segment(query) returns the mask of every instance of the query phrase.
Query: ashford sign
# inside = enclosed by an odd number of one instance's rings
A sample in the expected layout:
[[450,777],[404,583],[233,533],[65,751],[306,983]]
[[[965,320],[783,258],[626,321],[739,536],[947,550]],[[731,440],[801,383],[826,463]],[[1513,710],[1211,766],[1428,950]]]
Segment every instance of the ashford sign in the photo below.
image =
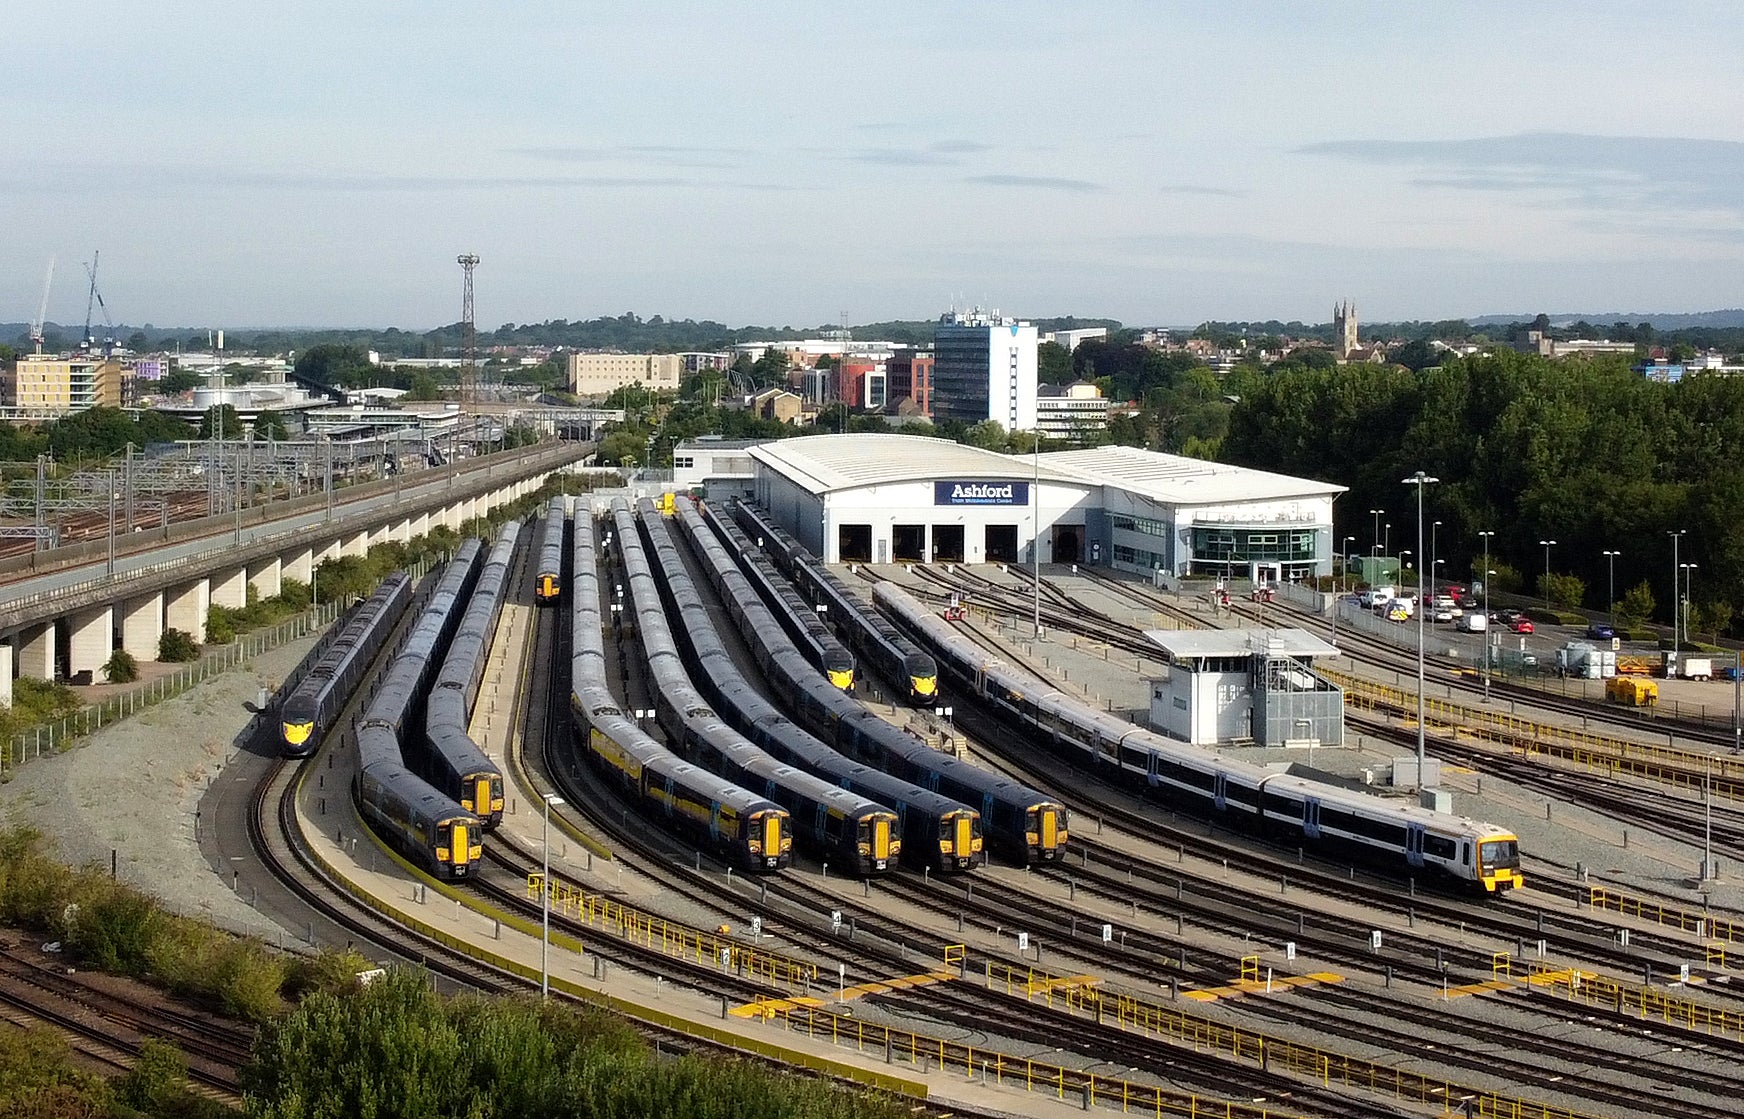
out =
[[1026,506],[1029,502],[1029,481],[963,481],[935,480],[935,506]]

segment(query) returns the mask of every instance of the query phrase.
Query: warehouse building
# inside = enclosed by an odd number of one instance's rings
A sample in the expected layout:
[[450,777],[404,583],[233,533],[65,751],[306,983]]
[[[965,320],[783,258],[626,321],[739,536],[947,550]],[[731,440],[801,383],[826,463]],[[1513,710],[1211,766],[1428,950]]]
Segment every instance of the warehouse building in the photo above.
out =
[[809,549],[829,562],[1032,562],[1038,539],[1042,563],[1089,563],[1146,575],[1215,575],[1257,581],[1285,581],[1332,573],[1332,502],[1344,487],[1132,448],[1106,447],[1029,456],[1012,456],[936,439],[895,434],[844,434],[771,441],[749,447],[754,498]]

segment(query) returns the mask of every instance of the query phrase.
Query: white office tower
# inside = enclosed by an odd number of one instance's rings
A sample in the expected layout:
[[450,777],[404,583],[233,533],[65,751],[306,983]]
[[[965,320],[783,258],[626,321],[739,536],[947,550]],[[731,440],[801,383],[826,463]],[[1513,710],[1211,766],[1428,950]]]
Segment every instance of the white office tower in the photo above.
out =
[[1037,422],[1037,330],[1032,324],[977,310],[942,315],[935,332],[934,394],[933,417],[973,423],[988,419],[997,421],[1008,431],[1033,430]]

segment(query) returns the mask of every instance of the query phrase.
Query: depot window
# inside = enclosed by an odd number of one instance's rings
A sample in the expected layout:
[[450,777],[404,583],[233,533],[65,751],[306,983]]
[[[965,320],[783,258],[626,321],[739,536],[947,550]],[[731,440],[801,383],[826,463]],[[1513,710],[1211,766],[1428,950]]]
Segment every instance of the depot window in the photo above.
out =
[[1239,563],[1269,561],[1311,561],[1315,559],[1315,530],[1252,529],[1218,526],[1195,526],[1192,530],[1192,546],[1195,560]]

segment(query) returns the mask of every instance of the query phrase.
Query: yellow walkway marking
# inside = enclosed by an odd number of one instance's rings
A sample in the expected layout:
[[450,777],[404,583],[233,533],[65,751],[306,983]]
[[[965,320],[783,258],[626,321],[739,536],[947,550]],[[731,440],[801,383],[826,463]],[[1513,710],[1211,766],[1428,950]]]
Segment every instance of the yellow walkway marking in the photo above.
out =
[[1560,986],[1578,985],[1597,978],[1596,974],[1575,969],[1562,969],[1537,972],[1523,978],[1498,977],[1490,980],[1446,988],[1445,996],[1450,998],[1512,990],[1528,986]]
[[[840,1001],[847,1001],[866,996],[881,994],[949,981],[958,978],[954,971],[935,970],[930,972],[855,985],[844,988],[840,993]],[[825,1005],[828,1000],[815,997],[795,996],[796,997],[763,999],[733,1008],[728,1013],[743,1018],[766,1017],[799,1007],[816,1007]]]
[[1493,979],[1491,980],[1457,986],[1452,986],[1445,989],[1444,996],[1450,998],[1512,989],[1522,984],[1510,979]]
[[1283,993],[1298,987],[1338,984],[1345,978],[1335,973],[1321,972],[1297,976],[1274,976],[1269,985],[1263,980],[1238,980],[1227,986],[1181,992],[1185,997],[1202,1002],[1208,1002],[1254,994]]

